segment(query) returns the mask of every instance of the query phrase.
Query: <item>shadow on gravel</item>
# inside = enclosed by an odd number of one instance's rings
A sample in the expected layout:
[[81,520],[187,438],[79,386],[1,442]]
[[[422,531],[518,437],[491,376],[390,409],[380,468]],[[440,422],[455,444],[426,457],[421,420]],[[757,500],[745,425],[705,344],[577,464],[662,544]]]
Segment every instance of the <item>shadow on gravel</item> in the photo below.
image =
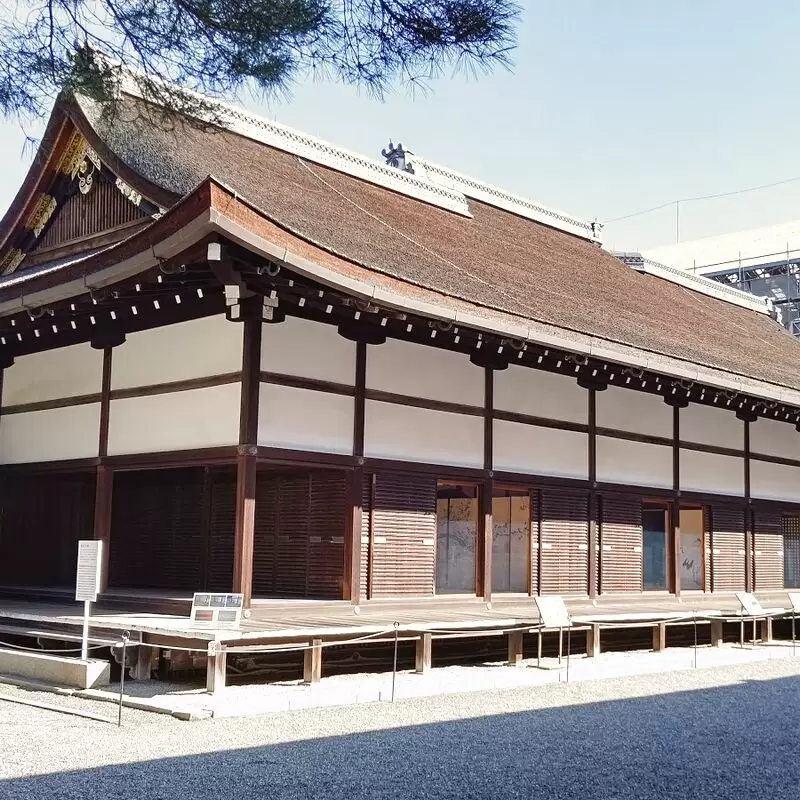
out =
[[[286,798],[453,798],[578,798],[582,800],[614,798],[770,798],[796,798],[800,772],[797,750],[800,678],[792,677],[708,689],[443,722],[186,757],[165,759],[0,781],[0,796],[3,800],[129,798],[148,800],[255,798],[282,800]],[[216,722],[176,725],[176,733],[213,746]],[[376,724],[403,724],[407,711],[401,705],[376,707]],[[264,730],[281,726],[282,716],[263,717]],[[121,731],[131,737],[148,735],[146,727]]]

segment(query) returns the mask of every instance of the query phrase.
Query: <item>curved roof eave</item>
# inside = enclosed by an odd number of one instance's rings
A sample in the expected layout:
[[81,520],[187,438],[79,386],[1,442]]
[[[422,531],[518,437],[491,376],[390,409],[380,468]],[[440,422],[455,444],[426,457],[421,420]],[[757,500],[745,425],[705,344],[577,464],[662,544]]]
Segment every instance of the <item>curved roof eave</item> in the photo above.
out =
[[[424,289],[407,286],[397,279],[382,282],[367,269],[325,252],[290,233],[281,230],[258,212],[257,208],[210,176],[154,223],[113,248],[66,267],[62,271],[15,282],[12,297],[3,298],[4,288],[0,281],[0,315],[6,315],[79,296],[94,288],[108,286],[153,268],[162,260],[176,256],[209,234],[220,233],[258,255],[277,260],[293,270],[324,285],[395,309],[431,318],[450,321],[484,332],[506,336],[668,375],[784,403],[800,408],[799,390],[627,345],[482,307]],[[257,231],[256,218],[275,229],[276,235],[268,238]]]
[[9,207],[0,221],[0,250],[2,250],[18,225],[21,219],[25,218],[25,212],[35,197],[37,192],[48,177],[48,167],[59,157],[58,146],[70,124],[70,119],[61,96],[59,96],[50,115],[40,144],[24,179]]

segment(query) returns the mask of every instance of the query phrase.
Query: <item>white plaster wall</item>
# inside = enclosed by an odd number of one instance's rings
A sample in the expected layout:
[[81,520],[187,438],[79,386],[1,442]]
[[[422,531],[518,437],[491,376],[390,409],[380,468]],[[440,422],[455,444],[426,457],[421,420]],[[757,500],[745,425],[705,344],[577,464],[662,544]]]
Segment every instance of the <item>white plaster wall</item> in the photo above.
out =
[[262,336],[261,370],[354,385],[355,377],[356,344],[338,335],[336,326],[292,317],[288,317],[282,324],[264,324]]
[[141,397],[112,400],[110,404],[108,451],[110,455],[178,450],[231,445],[238,444],[239,428],[240,383]]
[[761,418],[750,424],[750,448],[752,453],[757,453],[780,456],[800,460],[800,434],[795,428],[794,424]]
[[0,462],[5,464],[88,458],[97,457],[99,441],[100,403],[93,403],[3,416],[0,425]]
[[800,504],[800,468],[779,464],[751,460],[751,497],[789,501]]
[[365,411],[365,455],[369,457],[394,458],[404,460],[477,467],[483,467],[483,419],[479,417],[367,400]]
[[171,382],[241,371],[243,324],[226,321],[223,314],[129,334],[124,344],[113,349],[111,388],[119,389]]
[[327,452],[352,454],[354,417],[354,398],[335,394],[268,384],[260,384],[258,445]]
[[424,398],[480,406],[484,405],[485,375],[484,370],[472,364],[467,355],[388,338],[383,345],[367,347],[366,388]]
[[578,386],[575,378],[534,369],[512,365],[507,369],[494,373],[494,405],[495,409],[554,419],[578,422],[584,424],[588,424],[588,391]]
[[18,357],[13,365],[4,371],[2,402],[3,406],[44,401],[100,393],[102,386],[103,351],[93,349],[87,344],[81,344]]
[[493,469],[544,475],[588,479],[588,434],[548,428],[495,419],[493,435],[494,453]]
[[744,424],[741,420],[737,419],[734,411],[691,403],[687,407],[680,410],[680,440],[713,445],[742,450],[744,446]]
[[597,481],[663,488],[672,486],[672,447],[631,441],[602,436],[597,436]]
[[596,421],[598,426],[608,428],[669,438],[673,436],[673,410],[664,402],[663,398],[659,396],[617,387],[610,387],[596,393]]
[[680,486],[682,490],[699,491],[742,497],[744,493],[744,467],[743,458],[732,457],[688,450],[682,448],[680,452]]

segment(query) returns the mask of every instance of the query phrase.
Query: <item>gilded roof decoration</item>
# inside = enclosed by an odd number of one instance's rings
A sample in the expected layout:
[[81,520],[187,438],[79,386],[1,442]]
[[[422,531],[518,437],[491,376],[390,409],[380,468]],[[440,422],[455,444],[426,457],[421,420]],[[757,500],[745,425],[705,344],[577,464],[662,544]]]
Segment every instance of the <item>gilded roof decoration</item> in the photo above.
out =
[[12,249],[6,253],[5,257],[0,262],[0,274],[8,274],[14,272],[24,259],[26,255],[19,249]]
[[26,224],[26,228],[33,231],[34,235],[38,237],[53,214],[57,206],[57,201],[53,196],[46,194],[41,196],[34,210],[29,217]]
[[101,169],[102,164],[98,155],[89,145],[87,140],[79,133],[75,132],[72,136],[63,156],[58,168],[59,172],[69,176],[72,180],[78,179],[79,191],[83,194],[88,194],[92,187],[94,182],[93,176],[95,169]]
[[89,149],[89,145],[86,139],[80,133],[75,132],[72,136],[59,165],[58,170],[60,173],[68,175],[73,179],[77,176],[82,164],[86,160]]

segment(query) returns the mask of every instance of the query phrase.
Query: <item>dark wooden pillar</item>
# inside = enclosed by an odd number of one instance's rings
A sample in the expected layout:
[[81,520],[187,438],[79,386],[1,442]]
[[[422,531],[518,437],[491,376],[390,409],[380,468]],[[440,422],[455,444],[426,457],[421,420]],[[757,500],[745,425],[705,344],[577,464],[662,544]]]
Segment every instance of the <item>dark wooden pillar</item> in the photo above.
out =
[[754,588],[754,515],[752,506],[751,489],[750,437],[750,420],[746,419],[742,421],[744,426],[744,511],[745,533],[745,591],[752,592]]
[[596,490],[597,485],[596,462],[596,389],[590,388],[588,392],[588,476],[590,487],[590,492],[588,502],[589,526],[588,549],[588,593],[590,598],[595,599],[602,588],[599,584],[599,556],[598,521],[598,500]]
[[364,445],[365,397],[367,346],[366,341],[357,341],[356,349],[353,442],[353,453],[357,464],[350,478],[348,510],[345,535],[345,561],[343,589],[343,600],[349,600],[354,606],[361,602],[361,571],[362,549],[361,544],[362,510],[364,475],[363,467]]
[[259,306],[254,303],[244,321],[239,443],[237,459],[236,509],[235,524],[234,569],[234,591],[244,594],[244,609],[250,609],[252,592],[257,464],[257,446],[262,324]]
[[680,405],[676,403],[672,406],[673,414],[673,496],[670,511],[672,546],[671,560],[672,564],[672,581],[675,595],[680,596],[681,589],[680,584],[680,498],[681,494],[680,485]]
[[113,471],[103,463],[108,454],[108,436],[109,432],[112,347],[106,347],[103,351],[103,357],[101,387],[99,443],[98,448],[99,463],[96,473],[96,482],[93,538],[103,542],[103,546],[100,588],[101,593],[106,592],[108,587],[111,533],[113,484]]
[[478,590],[487,604],[492,601],[493,537],[493,499],[494,493],[493,470],[493,404],[494,372],[492,368],[486,366],[485,371],[484,425],[484,465],[487,475],[481,487],[480,509],[482,514],[480,525],[482,546],[479,558],[482,568],[479,572],[479,585]]

